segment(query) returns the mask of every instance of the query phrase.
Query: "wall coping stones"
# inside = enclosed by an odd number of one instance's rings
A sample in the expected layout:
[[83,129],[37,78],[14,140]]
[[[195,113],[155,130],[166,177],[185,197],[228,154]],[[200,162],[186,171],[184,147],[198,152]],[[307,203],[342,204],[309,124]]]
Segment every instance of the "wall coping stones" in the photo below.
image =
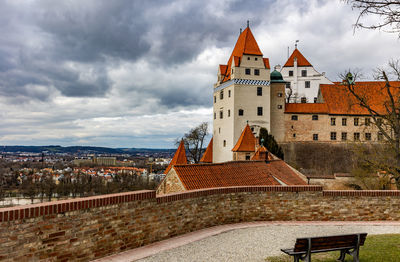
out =
[[156,191],[152,190],[145,190],[103,195],[63,200],[5,208],[0,208],[0,222],[14,221],[20,219],[26,219],[49,215],[63,214],[67,212],[89,209],[130,202],[153,199],[160,203],[164,203],[187,199],[220,194],[227,194],[245,192],[303,192],[318,191],[322,192],[323,196],[355,196],[372,197],[391,196],[400,197],[400,190],[323,190],[323,186],[313,185],[307,185],[303,186],[253,186],[231,187],[225,187],[195,190],[166,195],[156,196]]

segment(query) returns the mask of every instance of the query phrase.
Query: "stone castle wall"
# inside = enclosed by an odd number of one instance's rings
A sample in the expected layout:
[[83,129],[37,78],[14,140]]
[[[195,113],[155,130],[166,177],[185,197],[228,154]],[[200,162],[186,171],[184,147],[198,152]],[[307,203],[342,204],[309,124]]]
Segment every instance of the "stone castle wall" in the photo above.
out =
[[295,220],[302,221],[319,221],[324,220],[347,221],[400,220],[400,191],[323,191],[321,186],[255,186],[249,187],[219,188],[193,191],[156,197],[155,191],[141,191],[99,196],[0,209],[0,260],[9,261],[43,260],[50,261],[87,261],[197,230],[223,224],[253,221]]

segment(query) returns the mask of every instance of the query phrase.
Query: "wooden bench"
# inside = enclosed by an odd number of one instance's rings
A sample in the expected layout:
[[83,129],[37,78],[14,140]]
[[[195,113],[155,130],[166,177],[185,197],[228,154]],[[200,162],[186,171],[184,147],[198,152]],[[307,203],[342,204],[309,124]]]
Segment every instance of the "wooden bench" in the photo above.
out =
[[311,262],[311,253],[316,253],[334,251],[341,251],[338,261],[344,261],[346,254],[352,255],[354,262],[359,262],[359,247],[363,245],[366,239],[367,233],[361,233],[359,234],[340,235],[332,236],[313,237],[307,238],[297,238],[295,245],[293,249],[281,249],[281,251],[285,253],[294,257],[294,261],[298,262],[301,260],[308,262]]

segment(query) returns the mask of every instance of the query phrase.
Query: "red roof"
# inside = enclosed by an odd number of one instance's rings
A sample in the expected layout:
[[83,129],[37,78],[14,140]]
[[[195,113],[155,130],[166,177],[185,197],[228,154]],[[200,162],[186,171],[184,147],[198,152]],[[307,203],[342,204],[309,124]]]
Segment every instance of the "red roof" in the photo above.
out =
[[192,190],[219,187],[240,186],[263,185],[281,185],[274,177],[275,177],[287,185],[304,185],[306,184],[283,160],[274,160],[270,162],[260,161],[239,161],[211,164],[174,165],[174,169],[186,190]]
[[[334,82],[334,84],[321,84],[320,89],[324,102],[325,103],[290,103],[285,105],[285,113],[313,113],[345,115],[370,115],[367,109],[360,106],[356,98],[350,92],[347,87],[340,82]],[[365,82],[356,82],[354,87],[355,93],[366,100],[368,105],[371,105],[372,109],[381,114],[385,114],[387,113],[385,105],[388,105],[389,101],[389,97],[387,93],[384,81],[367,81]],[[400,96],[400,81],[390,81],[391,91],[396,97]]]
[[224,79],[221,81],[224,82],[230,80],[231,74],[231,69],[232,59],[234,59],[235,65],[236,66],[238,66],[243,55],[243,54],[254,55],[262,55],[262,54],[254,37],[249,27],[248,27],[240,34],[232,53],[228,61],[227,66],[228,66]]
[[232,150],[234,152],[253,152],[255,151],[256,139],[250,128],[251,127],[247,124],[241,135],[238,140],[236,144]]
[[269,58],[263,58],[264,65],[266,69],[270,69],[270,67]]
[[327,114],[328,112],[328,108],[326,103],[289,103],[285,104],[285,113],[312,113]]
[[220,72],[223,76],[226,72],[227,66],[228,65],[222,65],[220,64],[219,66]]
[[268,151],[265,146],[260,146],[255,153],[251,159],[252,160],[262,160],[264,161],[271,160],[273,159],[271,155]]
[[184,144],[183,140],[181,140],[180,144],[173,158],[167,168],[164,172],[164,174],[167,174],[172,167],[173,165],[182,164],[187,164],[187,159]]
[[300,51],[296,48],[291,55],[287,61],[284,65],[284,67],[293,67],[294,65],[294,58],[298,59],[297,60],[297,66],[312,66],[311,63],[309,63],[307,59],[302,55]]
[[213,138],[212,138],[209,143],[209,144],[206,149],[200,161],[200,162],[205,163],[212,163],[213,157]]

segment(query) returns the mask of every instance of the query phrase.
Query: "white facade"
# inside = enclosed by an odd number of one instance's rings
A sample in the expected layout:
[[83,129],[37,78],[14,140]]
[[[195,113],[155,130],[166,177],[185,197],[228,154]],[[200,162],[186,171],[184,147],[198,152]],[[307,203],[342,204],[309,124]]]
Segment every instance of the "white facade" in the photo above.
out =
[[[281,69],[281,73],[285,81],[289,82],[292,89],[292,95],[289,102],[291,103],[300,102],[305,102],[301,100],[305,98],[307,103],[314,103],[318,96],[319,86],[321,84],[332,84],[332,82],[326,77],[324,72],[320,73],[315,70],[313,66],[297,66],[297,59],[295,58],[293,67],[286,67],[286,66]],[[289,90],[290,89],[286,88],[286,97],[288,97]]]
[[[214,87],[213,98],[213,163],[232,161],[233,157],[232,148],[234,147],[247,123],[257,132],[260,127],[264,127],[270,130],[270,87],[269,83],[270,77],[270,69],[266,68],[261,55],[243,55],[242,60],[239,66],[236,67],[233,60],[231,66],[232,70],[231,79],[223,83],[218,82]],[[255,69],[259,70],[259,75],[255,75]],[[246,74],[246,69],[250,69],[250,74]]]

